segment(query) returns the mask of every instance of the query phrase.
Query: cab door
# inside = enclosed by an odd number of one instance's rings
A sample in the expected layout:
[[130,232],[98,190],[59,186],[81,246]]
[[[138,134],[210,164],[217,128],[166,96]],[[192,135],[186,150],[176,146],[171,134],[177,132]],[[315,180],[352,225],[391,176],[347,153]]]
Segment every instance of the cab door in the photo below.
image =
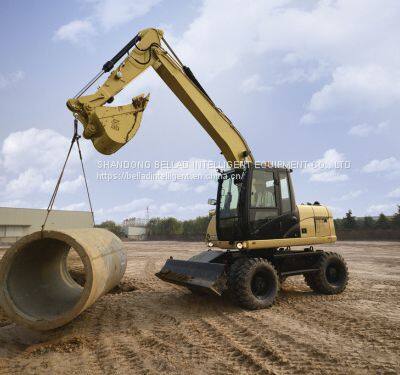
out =
[[278,170],[277,174],[279,182],[280,208],[280,238],[287,238],[300,237],[299,214],[295,202],[294,193],[291,182],[290,176],[290,172],[287,170]]
[[274,169],[253,169],[252,174],[248,188],[249,192],[247,205],[248,209],[248,239],[276,239],[288,237],[299,237],[298,218],[296,214],[296,207],[292,193],[292,189],[288,170],[282,169]]
[[276,181],[276,177],[272,169],[253,169],[251,178],[248,187],[249,191],[248,198],[248,229],[249,239],[270,239],[275,238],[277,232],[279,232],[279,209],[278,200],[279,198]]

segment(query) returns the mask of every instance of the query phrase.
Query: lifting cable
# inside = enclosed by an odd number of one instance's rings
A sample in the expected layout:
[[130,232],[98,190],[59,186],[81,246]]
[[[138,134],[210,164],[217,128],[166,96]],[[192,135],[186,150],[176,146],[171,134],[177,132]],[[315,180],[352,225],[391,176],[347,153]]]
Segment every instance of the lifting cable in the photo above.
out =
[[90,195],[87,180],[87,178],[84,166],[79,140],[81,137],[78,133],[78,120],[74,118],[74,132],[67,155],[62,168],[55,187],[49,202],[47,209],[47,213],[43,224],[41,227],[41,231],[43,232],[48,219],[50,213],[53,209],[53,207],[62,179],[68,161],[73,147],[75,143],[77,144],[78,152],[81,165],[82,172],[84,179],[87,196],[91,214],[92,218],[93,226],[95,225],[94,214]]

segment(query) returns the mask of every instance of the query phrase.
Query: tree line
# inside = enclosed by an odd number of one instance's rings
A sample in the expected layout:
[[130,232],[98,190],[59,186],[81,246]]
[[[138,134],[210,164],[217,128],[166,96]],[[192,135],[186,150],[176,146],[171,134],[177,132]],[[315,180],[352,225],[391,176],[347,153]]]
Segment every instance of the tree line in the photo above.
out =
[[201,216],[194,219],[182,221],[172,217],[164,218],[154,218],[150,220],[147,226],[148,234],[148,239],[166,239],[189,240],[204,240],[208,224],[210,219],[209,216]]
[[400,204],[397,207],[397,212],[395,212],[393,216],[389,217],[382,213],[375,219],[370,216],[366,216],[362,218],[357,219],[353,214],[351,210],[346,213],[344,218],[334,220],[336,229],[339,230],[375,230],[373,229],[382,230],[387,230],[391,229],[396,230],[400,230]]
[[[173,217],[161,218],[154,218],[150,219],[147,225],[147,239],[154,240],[172,239],[179,240],[204,240],[208,224],[210,219],[209,216],[201,216],[194,219],[188,220],[179,220]],[[126,237],[125,231],[121,225],[115,223],[114,221],[109,220],[95,226],[100,228],[104,228],[112,232],[121,238]]]

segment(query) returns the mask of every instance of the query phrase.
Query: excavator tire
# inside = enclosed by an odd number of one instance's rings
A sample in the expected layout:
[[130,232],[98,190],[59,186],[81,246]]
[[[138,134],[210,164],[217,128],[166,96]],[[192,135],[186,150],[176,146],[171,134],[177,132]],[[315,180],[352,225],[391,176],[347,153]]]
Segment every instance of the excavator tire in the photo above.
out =
[[240,258],[231,266],[228,279],[228,288],[232,299],[239,305],[244,308],[252,310],[261,309],[269,307],[274,304],[279,288],[279,277],[276,270],[273,265],[266,260],[261,258]]
[[319,270],[315,272],[304,274],[304,278],[307,285],[315,292],[326,294],[338,294],[344,291],[348,282],[348,269],[346,263],[341,255],[333,252],[323,252],[318,262],[317,267]]

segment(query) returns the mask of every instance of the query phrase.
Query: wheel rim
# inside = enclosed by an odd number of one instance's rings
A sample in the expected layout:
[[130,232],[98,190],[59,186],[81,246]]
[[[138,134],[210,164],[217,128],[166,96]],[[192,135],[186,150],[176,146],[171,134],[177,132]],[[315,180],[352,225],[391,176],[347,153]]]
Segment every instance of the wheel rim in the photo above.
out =
[[258,299],[263,300],[269,297],[274,290],[275,281],[273,277],[269,272],[263,271],[257,271],[253,276],[251,283],[251,289],[254,296]]
[[326,279],[328,283],[336,287],[338,287],[342,285],[345,279],[346,275],[346,271],[345,267],[342,262],[335,260],[331,262],[330,262],[326,268],[325,275],[326,275]]

